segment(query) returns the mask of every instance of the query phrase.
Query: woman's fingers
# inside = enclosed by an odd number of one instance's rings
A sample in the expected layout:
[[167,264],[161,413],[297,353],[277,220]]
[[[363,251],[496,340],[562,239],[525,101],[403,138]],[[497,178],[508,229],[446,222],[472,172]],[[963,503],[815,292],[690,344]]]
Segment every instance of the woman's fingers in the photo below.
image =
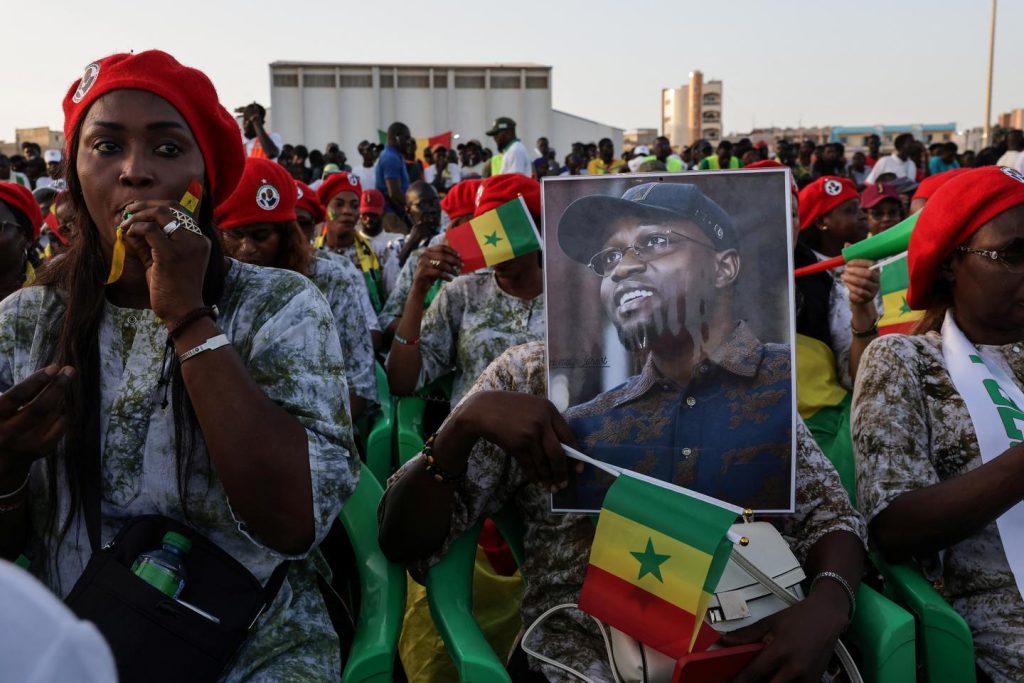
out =
[[564,489],[568,484],[568,474],[565,454],[562,449],[559,439],[551,425],[545,426],[542,443],[543,453],[552,476],[551,483],[553,489]]
[[28,377],[0,395],[0,420],[14,416],[22,407],[27,404],[47,387],[60,372],[60,368],[55,365],[50,365],[35,372]]

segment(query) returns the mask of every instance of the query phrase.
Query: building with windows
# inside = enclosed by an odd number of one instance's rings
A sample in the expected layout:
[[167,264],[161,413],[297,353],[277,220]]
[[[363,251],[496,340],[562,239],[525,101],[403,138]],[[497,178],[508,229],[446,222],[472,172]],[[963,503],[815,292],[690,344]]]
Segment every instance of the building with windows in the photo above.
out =
[[42,150],[53,149],[65,150],[65,139],[63,131],[52,130],[47,127],[37,127],[35,128],[16,128],[15,133],[15,142],[0,141],[0,153],[9,156],[21,153],[20,149],[21,143],[30,142],[38,144]]
[[518,135],[531,150],[537,138],[545,135],[559,154],[565,154],[574,141],[595,142],[606,136],[620,149],[624,138],[622,129],[553,109],[551,89],[552,67],[534,64],[335,64],[279,61],[270,64],[272,130],[282,135],[286,142],[322,149],[328,142],[337,142],[352,157],[360,140],[377,140],[377,133],[396,120],[408,124],[414,137],[428,137],[450,131],[462,141],[477,139],[491,147],[485,135],[494,119],[504,115],[516,120]]
[[721,80],[704,81],[702,71],[692,71],[689,76],[689,84],[674,88],[662,88],[661,113],[661,134],[667,137],[675,149],[679,150],[702,138],[714,143],[723,138],[722,115],[723,88]]
[[894,152],[893,144],[896,137],[909,132],[914,138],[927,146],[933,143],[957,141],[958,133],[955,122],[938,124],[877,125],[873,126],[836,126],[831,128],[830,142],[838,142],[844,145],[848,154],[858,151],[867,151],[866,138],[872,134],[880,136],[882,154]]
[[1024,108],[1016,108],[1008,112],[999,114],[997,118],[997,126],[1006,129],[1024,129]]
[[632,149],[640,145],[651,146],[659,134],[658,130],[654,128],[635,128],[626,130],[623,137],[623,145],[625,149]]

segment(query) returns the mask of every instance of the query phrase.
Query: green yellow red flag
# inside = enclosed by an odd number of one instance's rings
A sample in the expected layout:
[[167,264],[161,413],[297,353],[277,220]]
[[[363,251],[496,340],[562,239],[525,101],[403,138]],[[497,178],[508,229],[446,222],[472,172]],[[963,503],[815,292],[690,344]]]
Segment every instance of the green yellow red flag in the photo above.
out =
[[909,280],[906,253],[904,252],[903,257],[888,263],[882,267],[880,278],[880,292],[883,298],[884,312],[878,324],[880,334],[909,334],[915,323],[923,317],[924,312],[911,309],[907,302],[907,292]]
[[446,232],[446,241],[459,255],[463,262],[463,273],[494,265],[531,252],[541,249],[539,235],[523,199],[519,197],[504,204]]
[[601,510],[579,603],[581,609],[649,646],[671,657],[678,658],[693,650],[711,598],[729,558],[732,546],[726,535],[737,516],[738,507],[624,470],[609,489]]

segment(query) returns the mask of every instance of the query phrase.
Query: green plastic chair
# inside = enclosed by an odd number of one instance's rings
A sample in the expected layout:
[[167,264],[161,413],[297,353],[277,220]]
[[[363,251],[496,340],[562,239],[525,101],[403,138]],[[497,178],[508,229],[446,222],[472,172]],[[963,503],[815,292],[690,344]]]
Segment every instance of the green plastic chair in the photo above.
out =
[[[490,647],[476,623],[472,611],[472,580],[476,546],[482,525],[478,524],[452,544],[444,558],[427,572],[426,583],[431,614],[450,654],[461,681],[471,683],[494,681],[504,683],[510,680],[502,662]],[[915,680],[915,633],[913,617],[903,609],[863,583],[859,588],[857,612],[845,638],[858,655],[858,667],[868,683],[902,683]],[[523,558],[522,523],[513,510],[507,508],[492,518],[508,543],[518,563]]]
[[392,471],[394,462],[395,414],[395,403],[390,394],[386,372],[378,361],[375,365],[378,399],[380,405],[379,412],[369,429],[365,445],[366,461],[367,468],[371,471],[381,485],[385,484]]
[[396,405],[395,417],[396,441],[396,452],[399,466],[403,465],[420,452],[426,437],[423,426],[424,416],[428,401],[432,398],[442,398],[446,400],[450,397],[454,374],[449,374],[428,385],[411,396],[396,397],[394,401]]
[[[923,666],[924,680],[930,683],[942,683],[949,681],[972,683],[976,680],[973,640],[968,626],[961,616],[953,609],[913,563],[889,565],[876,553],[870,558],[884,580],[883,594],[913,614],[918,635],[916,660]],[[856,501],[855,466],[850,431],[851,400],[849,396],[840,405],[821,411],[805,422],[836,468],[852,500]]]
[[926,682],[939,683],[949,681],[972,683],[976,681],[975,659],[972,634],[969,627],[960,614],[950,606],[944,598],[923,575],[919,567],[913,563],[889,564],[876,554],[872,554],[872,561],[884,579],[884,590],[887,596],[910,611],[915,617],[919,634],[918,643],[918,659],[922,663]]
[[404,567],[386,560],[378,544],[377,508],[384,491],[373,476],[361,476],[353,494],[342,508],[339,517],[351,542],[358,565],[361,596],[355,635],[342,677],[343,683],[389,683],[394,680],[394,664],[403,620],[406,594],[406,576]]

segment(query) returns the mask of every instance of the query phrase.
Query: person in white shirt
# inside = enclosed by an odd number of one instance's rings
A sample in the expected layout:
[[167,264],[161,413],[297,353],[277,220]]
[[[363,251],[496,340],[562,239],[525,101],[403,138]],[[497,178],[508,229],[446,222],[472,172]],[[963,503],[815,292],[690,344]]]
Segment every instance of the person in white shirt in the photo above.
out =
[[5,607],[0,612],[0,629],[5,635],[0,641],[0,659],[3,663],[0,681],[43,683],[70,681],[93,683],[117,681],[115,664],[109,647],[95,626],[89,622],[80,620],[43,585],[25,570],[4,560],[0,560],[0,603]]
[[1018,168],[1024,149],[1024,131],[1017,129],[1012,129],[1007,134],[1006,140],[1007,144],[1007,151],[997,160],[997,165],[1012,168]]
[[866,184],[871,184],[878,181],[881,175],[893,174],[895,178],[908,178],[916,181],[917,167],[909,155],[914,142],[913,134],[905,133],[897,136],[894,142],[895,151],[890,155],[878,160],[867,177]]
[[362,163],[354,168],[351,173],[359,178],[364,191],[377,189],[376,184],[376,162],[377,158],[376,145],[364,139],[358,146],[357,149],[362,158]]
[[242,113],[243,123],[242,139],[247,157],[274,159],[278,157],[284,144],[282,135],[265,130],[266,109],[255,101],[243,107],[238,108],[234,111]]
[[499,150],[491,159],[491,176],[510,173],[517,173],[532,177],[532,165],[526,146],[516,137],[516,122],[508,117],[498,117],[486,135],[493,137]]
[[66,183],[61,177],[61,172],[62,152],[57,149],[47,149],[43,155],[46,166],[47,176],[41,176],[35,181],[36,189],[51,187],[59,191],[66,189]]
[[457,163],[451,163],[448,159],[448,149],[439,144],[433,151],[434,163],[425,168],[424,180],[435,187],[439,194],[445,193],[455,184],[461,181],[461,171]]

